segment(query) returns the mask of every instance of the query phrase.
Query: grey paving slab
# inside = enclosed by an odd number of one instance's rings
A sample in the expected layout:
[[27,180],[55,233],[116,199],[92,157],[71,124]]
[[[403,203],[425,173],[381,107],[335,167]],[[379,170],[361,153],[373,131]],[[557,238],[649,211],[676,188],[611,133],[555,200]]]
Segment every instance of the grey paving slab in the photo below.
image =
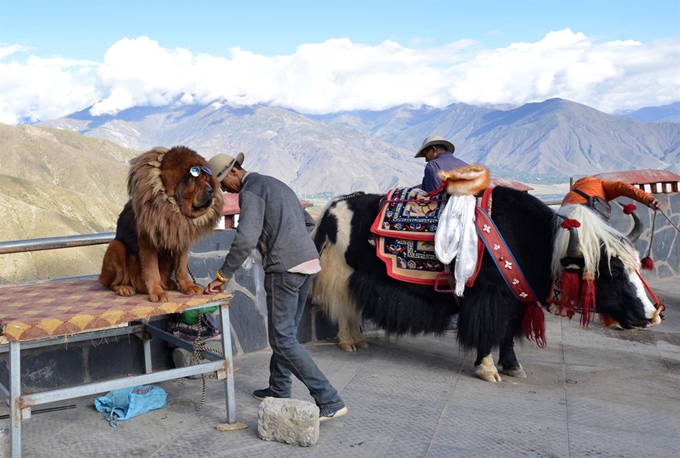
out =
[[[201,380],[185,379],[158,384],[168,392],[168,407],[122,422],[114,429],[93,406],[94,397],[72,400],[63,404],[77,404],[75,409],[36,415],[23,423],[24,457],[147,457],[152,458],[221,457],[391,457],[674,457],[680,449],[680,281],[659,281],[654,288],[666,298],[667,318],[661,325],[649,330],[632,332],[607,329],[595,322],[583,330],[577,321],[546,315],[548,346],[542,350],[529,341],[518,345],[515,350],[529,378],[519,380],[506,376],[497,385],[484,382],[474,377],[473,356],[460,350],[453,335],[388,338],[376,330],[369,335],[370,347],[350,354],[324,342],[306,344],[306,348],[343,397],[350,410],[349,416],[323,423],[318,443],[306,449],[258,439],[257,433],[257,412],[260,403],[251,397],[251,391],[267,386],[270,352],[262,351],[235,357],[235,384],[238,420],[247,424],[247,429],[219,433],[214,427],[226,420],[223,382],[208,378],[206,406],[196,411],[201,398]],[[297,399],[312,400],[305,387],[295,379],[292,394]],[[0,448],[0,456],[7,456],[7,420],[0,421],[4,441]],[[8,412],[2,405],[0,415]]]

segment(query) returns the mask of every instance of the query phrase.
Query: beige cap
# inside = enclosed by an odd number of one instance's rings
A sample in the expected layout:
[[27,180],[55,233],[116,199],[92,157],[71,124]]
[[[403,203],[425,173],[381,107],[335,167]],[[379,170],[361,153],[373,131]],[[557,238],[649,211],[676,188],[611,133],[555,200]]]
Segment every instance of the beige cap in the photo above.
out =
[[416,153],[415,158],[424,157],[424,151],[430,147],[434,145],[441,145],[445,147],[447,151],[453,153],[455,150],[455,146],[450,141],[446,140],[442,137],[434,135],[428,137],[424,140],[420,150]]
[[226,154],[220,153],[212,157],[209,161],[210,168],[217,178],[218,182],[221,182],[227,175],[236,163],[238,163],[240,167],[243,163],[244,159],[244,154],[240,151],[235,158]]

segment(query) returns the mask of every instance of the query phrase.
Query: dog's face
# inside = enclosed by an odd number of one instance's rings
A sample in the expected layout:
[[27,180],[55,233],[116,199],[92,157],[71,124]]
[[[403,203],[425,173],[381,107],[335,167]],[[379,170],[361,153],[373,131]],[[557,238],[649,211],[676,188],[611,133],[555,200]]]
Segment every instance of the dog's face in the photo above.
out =
[[166,190],[167,195],[174,198],[182,214],[189,218],[197,218],[208,212],[213,204],[214,193],[220,193],[219,185],[215,176],[210,169],[207,161],[201,156],[189,148],[179,146],[170,149],[165,155],[161,168],[161,179]]

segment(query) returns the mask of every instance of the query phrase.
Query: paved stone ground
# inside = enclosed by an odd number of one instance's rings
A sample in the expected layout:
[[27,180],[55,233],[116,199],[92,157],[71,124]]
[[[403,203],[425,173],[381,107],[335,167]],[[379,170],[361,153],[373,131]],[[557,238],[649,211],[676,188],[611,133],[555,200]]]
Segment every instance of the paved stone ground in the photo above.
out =
[[[543,350],[528,341],[517,347],[518,356],[529,377],[521,380],[504,376],[502,383],[490,384],[473,377],[473,357],[459,351],[454,333],[441,338],[413,337],[387,340],[380,332],[370,334],[370,348],[354,353],[344,353],[331,344],[307,344],[307,349],[342,395],[350,411],[347,416],[323,423],[318,443],[305,449],[257,438],[257,411],[259,404],[249,393],[267,385],[269,352],[263,351],[235,358],[237,418],[248,425],[246,430],[218,432],[215,426],[226,421],[222,382],[208,380],[207,406],[196,412],[201,396],[201,381],[184,379],[160,384],[168,393],[168,406],[110,427],[104,416],[93,408],[93,398],[82,398],[61,404],[77,404],[75,409],[35,415],[23,424],[23,457],[369,457],[672,457],[680,451],[680,283],[677,278],[653,283],[656,294],[666,298],[667,318],[659,327],[642,331],[614,331],[593,323],[588,330],[581,329],[577,321],[546,315],[548,346]],[[312,400],[303,385],[295,381],[293,394],[297,399]],[[8,420],[0,420],[5,436],[3,451],[6,457]]]

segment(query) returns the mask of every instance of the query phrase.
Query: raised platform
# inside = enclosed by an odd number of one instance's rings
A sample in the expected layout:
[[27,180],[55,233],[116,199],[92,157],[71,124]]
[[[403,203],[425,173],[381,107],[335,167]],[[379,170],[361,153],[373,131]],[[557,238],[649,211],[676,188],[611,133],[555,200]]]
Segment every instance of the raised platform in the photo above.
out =
[[[150,303],[146,294],[122,298],[99,284],[96,277],[0,286],[0,327],[3,351],[7,351],[8,383],[0,384],[0,390],[8,401],[11,436],[11,457],[21,457],[22,422],[30,418],[34,406],[67,400],[123,388],[156,383],[194,375],[216,373],[218,379],[224,380],[227,417],[228,424],[236,421],[235,412],[231,334],[228,305],[229,294],[189,296],[170,291],[170,301],[162,303]],[[25,393],[22,384],[22,350],[68,345],[72,342],[85,342],[133,334],[143,342],[144,374],[114,375],[104,381],[76,385],[66,388],[51,387],[38,392]],[[192,346],[150,323],[151,318],[218,305],[222,332],[222,355],[205,351],[202,355],[212,362],[176,369],[154,371],[150,340],[152,336],[190,350]]]

